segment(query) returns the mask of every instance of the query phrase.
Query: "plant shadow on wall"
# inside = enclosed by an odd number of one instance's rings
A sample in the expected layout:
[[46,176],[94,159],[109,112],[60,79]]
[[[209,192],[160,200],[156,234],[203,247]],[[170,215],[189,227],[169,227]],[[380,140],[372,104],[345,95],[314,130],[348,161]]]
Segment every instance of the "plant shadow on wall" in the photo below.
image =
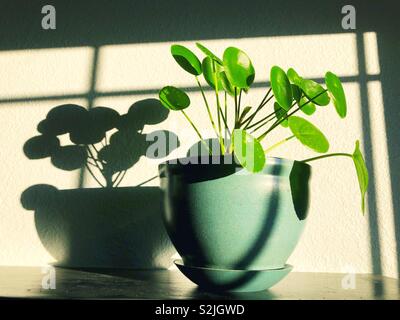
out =
[[[179,143],[178,137],[170,131],[157,131],[147,134],[142,133],[144,126],[157,124],[165,120],[169,112],[155,99],[146,99],[133,104],[124,116],[112,109],[104,107],[96,107],[89,110],[77,105],[68,104],[55,107],[49,111],[45,119],[39,123],[37,129],[40,134],[28,140],[23,147],[25,155],[30,159],[50,158],[53,165],[60,169],[70,171],[85,168],[102,188],[94,188],[61,190],[49,185],[34,185],[25,190],[20,198],[24,208],[35,211],[35,223],[38,234],[44,246],[57,261],[57,265],[69,267],[161,268],[169,267],[174,250],[163,227],[161,216],[162,208],[162,196],[158,187],[149,187],[141,186],[154,178],[152,178],[134,187],[118,187],[123,179],[127,170],[133,167],[141,157],[158,158],[165,156],[178,147]],[[146,151],[156,141],[167,147],[151,155]],[[69,137],[70,144],[62,145],[60,141],[69,140],[64,135]]]

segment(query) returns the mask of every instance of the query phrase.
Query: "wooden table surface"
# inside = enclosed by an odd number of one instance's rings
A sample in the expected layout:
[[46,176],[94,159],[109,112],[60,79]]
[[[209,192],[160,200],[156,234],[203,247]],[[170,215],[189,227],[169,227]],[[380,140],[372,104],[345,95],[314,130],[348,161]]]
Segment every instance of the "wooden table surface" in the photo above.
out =
[[355,279],[355,288],[346,290],[341,286],[345,274],[323,273],[291,273],[283,280],[268,291],[238,294],[232,293],[212,293],[201,290],[187,279],[178,271],[143,271],[129,270],[87,269],[83,270],[59,268],[55,269],[56,289],[43,289],[42,284],[44,275],[41,267],[0,267],[0,298],[9,298],[96,299],[395,299],[400,300],[399,280],[379,276],[356,274]]

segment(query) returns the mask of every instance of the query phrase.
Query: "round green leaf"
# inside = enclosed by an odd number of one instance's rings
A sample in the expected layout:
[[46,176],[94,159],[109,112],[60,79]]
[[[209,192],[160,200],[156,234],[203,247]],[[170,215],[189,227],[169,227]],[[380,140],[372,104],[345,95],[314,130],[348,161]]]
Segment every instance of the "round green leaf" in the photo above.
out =
[[211,58],[208,56],[203,59],[202,65],[203,75],[206,81],[210,86],[211,87],[215,89],[215,81],[214,77],[216,77],[217,78],[218,90],[223,90],[223,87],[219,74],[224,69]]
[[300,84],[300,87],[308,98],[317,105],[324,106],[329,104],[330,100],[329,96],[327,92],[324,92],[325,89],[319,84],[312,80],[311,80],[305,79],[307,80],[302,80]]
[[235,92],[234,88],[227,78],[226,73],[222,71],[222,72],[219,73],[219,77],[221,81],[223,89],[229,94],[229,95],[234,96]]
[[329,149],[329,142],[321,131],[310,122],[300,117],[295,116],[291,116],[288,121],[290,129],[297,139],[304,145],[319,153],[326,153]]
[[347,106],[346,99],[342,84],[340,80],[336,75],[331,72],[327,72],[325,76],[325,81],[329,94],[333,101],[333,103],[338,114],[341,118],[345,118],[346,116],[347,110]]
[[300,101],[302,95],[302,91],[301,90],[297,85],[293,84],[291,84],[291,86],[293,98],[297,103]]
[[183,91],[175,87],[171,86],[167,86],[160,90],[159,95],[160,101],[165,108],[176,111],[177,110],[181,110],[187,108],[190,104],[190,100],[187,94]]
[[237,48],[233,47],[229,47],[224,51],[223,58],[223,65],[228,79],[231,84],[236,87],[244,89],[249,87],[253,83],[255,76],[255,70],[253,66],[249,57],[244,52]]
[[207,48],[200,43],[197,42],[196,45],[201,51],[209,57],[219,63],[217,64],[223,65],[223,63],[221,59],[219,58]]
[[304,96],[300,99],[299,104],[299,106],[303,106],[301,107],[301,111],[307,115],[311,115],[316,111],[316,107],[314,103],[310,102],[308,102],[309,100],[305,97]]
[[235,129],[232,134],[234,153],[236,158],[242,166],[251,172],[258,172],[264,169],[265,162],[265,154],[263,149],[259,141],[244,130],[239,129]]
[[[275,117],[276,115],[277,121],[279,121],[287,116],[287,112],[276,102],[274,104]],[[286,128],[288,127],[288,119],[285,119],[279,124]]]
[[367,168],[362,154],[359,148],[359,141],[357,140],[356,142],[355,149],[352,156],[356,171],[360,189],[361,195],[361,205],[362,211],[364,214],[365,210],[365,194],[367,190],[368,186],[369,177]]
[[287,76],[285,72],[281,68],[277,66],[273,66],[271,69],[270,76],[271,86],[276,100],[282,108],[286,110],[286,111],[290,109],[293,100],[292,91],[291,85]]
[[302,80],[303,80],[293,68],[289,68],[287,72],[287,75],[291,83],[295,84],[295,85],[299,86]]
[[172,45],[171,48],[171,53],[174,58],[179,65],[186,71],[196,76],[200,75],[202,72],[201,64],[199,60],[195,54],[187,48],[183,46],[179,45]]

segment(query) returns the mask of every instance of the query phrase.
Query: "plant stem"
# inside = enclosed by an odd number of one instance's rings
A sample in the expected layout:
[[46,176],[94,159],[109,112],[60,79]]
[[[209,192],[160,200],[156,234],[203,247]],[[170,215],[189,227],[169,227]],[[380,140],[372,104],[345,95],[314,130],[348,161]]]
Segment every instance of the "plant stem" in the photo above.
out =
[[115,183],[119,178],[123,171],[119,171],[116,177],[112,183],[114,186]]
[[[203,89],[199,80],[197,76],[196,75],[196,80],[201,92],[203,99],[204,100],[208,115],[213,128],[215,133],[217,137],[219,137],[218,132],[215,125],[207,100]],[[193,127],[193,124],[192,125]]]
[[[261,141],[264,137],[281,123],[292,115],[298,111],[303,107],[309,103],[313,101],[318,97],[328,91],[325,89],[314,97],[303,104],[289,114],[289,113],[284,117],[279,120],[278,120],[265,132],[256,139],[260,141]],[[289,110],[296,104],[295,102],[290,108]]]
[[272,121],[273,120],[274,120],[273,116],[272,118],[268,119],[264,122],[262,123],[257,127],[250,132],[253,133],[257,131],[267,124],[268,123]]
[[234,90],[234,94],[235,110],[234,127],[235,130],[237,126],[238,116],[238,110],[237,93],[237,89],[235,86]]
[[242,91],[244,90],[240,89],[239,91],[238,104],[238,120],[239,122],[241,107],[241,103]]
[[119,181],[115,186],[116,187],[118,187],[120,183],[121,183],[124,178],[127,171],[128,170],[124,170],[121,177]]
[[242,122],[242,124],[246,124],[244,128],[245,129],[247,129],[251,122],[259,111],[275,96],[272,95],[267,101],[267,98],[269,95],[272,89],[271,87],[267,92],[266,94],[255,111],[254,111],[252,115],[250,115],[247,119]]
[[100,186],[104,188],[105,186],[99,181],[90,168],[86,162],[85,166],[91,175]]
[[217,108],[217,110],[218,126],[219,138],[221,154],[224,154],[225,152],[225,147],[222,135],[221,122],[221,115],[223,116],[220,104],[218,90],[218,80],[216,70],[215,62],[213,59],[213,68],[214,74],[213,72],[214,84],[216,98]]
[[186,113],[185,114],[184,110],[181,110],[182,114],[184,115],[187,120],[191,125],[197,134],[199,138],[203,141],[204,141],[204,140],[201,134],[197,128]]
[[293,134],[292,136],[290,136],[276,143],[267,149],[263,151],[266,153],[267,153],[279,146],[295,137]]
[[184,111],[185,110],[181,110],[182,113],[191,125],[197,134],[201,141],[205,146],[208,150],[210,155],[212,155],[212,152],[205,141],[204,140],[202,136],[199,131],[191,120],[188,116]]
[[310,158],[303,160],[300,161],[302,162],[309,162],[320,159],[336,156],[344,156],[352,158],[352,155],[347,153],[330,153],[332,154],[327,154],[315,157]]
[[89,145],[87,145],[86,148],[89,153],[89,158],[93,159],[95,162],[96,166],[101,173],[103,174],[103,170],[102,167],[99,166],[99,162],[102,165],[101,161],[100,161],[95,157],[90,149]]
[[268,114],[267,116],[260,120],[256,122],[251,125],[247,126],[246,124],[245,129],[250,129],[258,125],[266,120],[271,118],[272,116],[272,119],[275,115],[275,112]]
[[154,176],[142,182],[135,187],[137,187],[141,186],[157,178],[159,176],[157,175],[155,176]]
[[228,113],[227,110],[227,93],[225,90],[224,95],[224,102],[225,124],[225,128],[224,132],[225,140],[227,140],[227,130],[229,133],[229,128],[227,124]]

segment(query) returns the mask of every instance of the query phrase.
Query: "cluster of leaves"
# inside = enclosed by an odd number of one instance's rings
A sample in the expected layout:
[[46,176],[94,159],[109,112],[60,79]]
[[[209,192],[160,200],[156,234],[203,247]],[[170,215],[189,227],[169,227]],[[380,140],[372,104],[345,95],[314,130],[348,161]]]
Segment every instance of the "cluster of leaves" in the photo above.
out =
[[[323,133],[313,124],[304,118],[294,114],[301,111],[308,117],[332,102],[340,118],[345,118],[347,111],[347,105],[344,91],[340,80],[333,72],[325,72],[325,88],[320,84],[312,80],[302,78],[292,67],[286,72],[278,66],[273,66],[270,71],[270,86],[261,102],[257,107],[247,106],[242,109],[241,103],[242,93],[247,94],[255,78],[255,69],[248,55],[240,49],[233,47],[229,47],[225,50],[221,59],[200,43],[196,43],[197,47],[206,55],[202,61],[189,49],[180,45],[171,45],[171,53],[176,62],[186,71],[194,76],[203,98],[210,121],[220,145],[221,154],[233,153],[238,162],[249,171],[256,172],[263,170],[268,152],[295,137],[299,142],[318,153],[326,153],[329,149],[329,142]],[[182,112],[201,140],[205,142],[200,131],[184,110],[190,106],[190,97],[182,90],[172,86],[166,86],[160,90],[159,95],[160,101],[167,109]],[[362,199],[362,208],[364,212],[364,199],[368,184],[368,172],[357,141],[353,154],[341,153],[326,154],[302,161],[307,162],[332,156],[347,156],[353,159],[359,183]],[[270,132],[280,126],[287,128],[291,131],[291,135],[285,139],[276,143],[267,149],[263,149],[261,142]],[[199,79],[200,74],[215,93],[216,108],[212,110]],[[267,114],[261,115],[265,108],[272,99],[273,110]],[[233,101],[234,106],[233,115],[229,114],[228,101],[229,95]],[[223,102],[220,95],[224,96]]]
[[[159,123],[167,118],[169,111],[162,107],[157,99],[147,99],[133,104],[127,113],[123,115],[112,109],[104,107],[95,107],[88,110],[81,106],[72,104],[66,104],[58,106],[49,111],[45,119],[38,124],[37,129],[40,134],[28,140],[24,146],[25,155],[31,159],[40,159],[50,157],[52,165],[60,169],[69,171],[86,167],[95,180],[103,187],[115,187],[119,185],[124,177],[127,170],[139,161],[140,156],[145,155],[150,142],[146,140],[146,134],[142,133],[145,123],[150,125]],[[71,144],[61,146],[60,139],[61,135],[68,135]],[[166,131],[165,134],[174,134]]]

